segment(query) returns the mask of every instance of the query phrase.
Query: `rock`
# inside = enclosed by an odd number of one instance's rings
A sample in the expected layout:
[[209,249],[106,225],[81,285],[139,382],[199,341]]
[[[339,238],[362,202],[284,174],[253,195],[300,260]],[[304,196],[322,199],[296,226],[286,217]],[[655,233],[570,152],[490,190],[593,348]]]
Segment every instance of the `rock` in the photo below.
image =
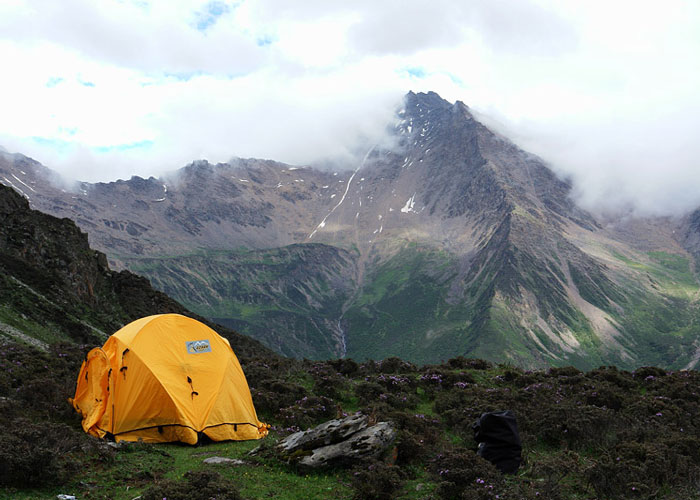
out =
[[299,460],[299,465],[312,468],[319,468],[341,463],[354,461],[364,458],[379,458],[393,442],[397,433],[390,422],[380,422],[375,425],[367,428],[353,435],[348,439],[339,443],[314,449],[312,454],[304,456]]
[[292,434],[281,441],[277,447],[279,453],[283,455],[290,455],[299,450],[308,450],[340,442],[367,427],[368,423],[368,417],[358,413],[341,419],[331,420],[314,428]]
[[332,420],[312,429],[290,435],[279,443],[276,449],[280,457],[304,467],[317,468],[340,464],[350,463],[365,458],[378,458],[390,447],[396,436],[396,431],[390,422],[380,422],[372,426],[368,426],[368,417],[360,414],[356,414],[342,419]]
[[210,457],[203,460],[203,463],[208,464],[219,464],[238,465],[242,465],[246,463],[242,460],[216,456],[214,457]]
[[258,446],[254,448],[247,453],[247,455],[251,456],[255,456],[258,455],[263,448],[263,446],[262,445],[258,445]]
[[0,322],[0,331],[18,340],[22,341],[39,349],[45,352],[48,352],[48,344],[23,333],[10,325]]

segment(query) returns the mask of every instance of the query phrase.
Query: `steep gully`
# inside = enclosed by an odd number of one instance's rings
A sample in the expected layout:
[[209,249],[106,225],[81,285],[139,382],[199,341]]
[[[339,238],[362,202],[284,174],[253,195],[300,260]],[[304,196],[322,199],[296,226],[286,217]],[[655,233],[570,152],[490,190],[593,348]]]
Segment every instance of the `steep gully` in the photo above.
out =
[[[347,351],[347,340],[345,330],[342,326],[343,317],[350,306],[356,298],[361,289],[364,271],[364,256],[356,233],[356,247],[360,253],[358,257],[358,264],[356,268],[355,285],[355,290],[341,308],[341,314],[337,322],[338,333],[341,349],[339,355],[340,358],[345,358]],[[310,234],[307,238],[308,241],[316,234],[318,230],[325,227],[327,219],[343,204],[350,190],[353,181],[356,175],[365,165],[369,157],[377,145],[373,145],[367,152],[358,166],[351,175],[347,183],[346,188],[340,200],[330,211]]]

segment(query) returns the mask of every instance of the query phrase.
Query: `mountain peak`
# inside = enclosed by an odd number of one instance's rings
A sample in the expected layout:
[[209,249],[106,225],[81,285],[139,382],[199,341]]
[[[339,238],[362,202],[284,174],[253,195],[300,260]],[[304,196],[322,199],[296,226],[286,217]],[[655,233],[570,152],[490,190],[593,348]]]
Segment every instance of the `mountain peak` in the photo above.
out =
[[431,91],[427,93],[415,93],[411,91],[404,98],[405,109],[408,111],[416,111],[412,108],[418,108],[419,111],[426,111],[436,109],[447,109],[451,107],[451,104],[436,93]]
[[458,100],[453,104],[443,98],[435,92],[431,91],[426,93],[422,92],[416,93],[409,91],[404,97],[404,111],[414,116],[438,110],[458,112],[464,113],[469,119],[473,119],[470,109],[463,101]]

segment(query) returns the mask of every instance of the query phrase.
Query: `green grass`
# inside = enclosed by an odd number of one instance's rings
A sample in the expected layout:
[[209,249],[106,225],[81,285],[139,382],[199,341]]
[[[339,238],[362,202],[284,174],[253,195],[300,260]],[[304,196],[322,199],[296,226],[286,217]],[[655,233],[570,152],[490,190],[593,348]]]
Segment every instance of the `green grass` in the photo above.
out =
[[420,403],[415,407],[415,413],[422,414],[427,416],[431,416],[435,415],[434,407],[433,402],[429,396],[425,392],[422,388],[418,388],[417,393],[420,399]]
[[[30,336],[47,343],[53,343],[61,341],[71,341],[70,337],[65,333],[65,329],[53,323],[49,317],[59,317],[71,321],[79,321],[74,315],[62,310],[60,306],[53,303],[41,295],[32,292],[30,288],[5,276],[0,276],[0,322],[5,323]],[[30,314],[18,314],[18,310],[28,311]]]
[[397,497],[406,500],[423,500],[433,498],[437,485],[435,484],[424,470],[417,468],[412,468],[412,475],[416,477],[406,481]]
[[658,251],[653,251],[648,253],[649,257],[654,261],[666,268],[688,278],[694,282],[695,280],[691,273],[690,264],[689,260],[685,256]]
[[693,274],[690,261],[686,256],[658,251],[646,253],[647,262],[643,263],[633,260],[616,252],[611,254],[631,269],[642,272],[649,276],[654,278],[654,283],[659,287],[661,292],[680,297],[691,297],[699,290],[698,278]]
[[[156,449],[161,449],[172,456],[165,478],[172,479],[180,479],[188,471],[200,470],[213,467],[217,471],[234,482],[245,497],[252,499],[275,498],[283,497],[290,500],[334,498],[351,498],[349,488],[340,481],[343,477],[343,471],[329,471],[300,475],[284,463],[274,460],[266,460],[259,464],[253,463],[247,453],[259,445],[259,441],[212,443],[204,446],[196,447],[165,445],[157,445]],[[248,464],[236,466],[204,464],[202,460],[214,456],[244,460]]]
[[[48,328],[35,322],[16,314],[11,307],[4,305],[0,307],[0,322],[7,324],[32,337],[47,343],[50,343],[69,339],[62,335],[59,330]],[[5,335],[1,331],[0,334]]]
[[633,260],[626,256],[616,251],[612,251],[611,254],[617,259],[625,263],[628,267],[640,270],[648,270],[649,266],[646,265]]
[[663,287],[666,292],[675,296],[692,298],[698,291],[699,285],[697,277],[693,274],[689,259],[683,256],[664,252],[649,252],[649,257],[656,265],[651,270],[651,274],[663,283]]
[[[181,480],[186,472],[211,469],[232,480],[244,497],[251,499],[282,498],[292,500],[316,499],[320,500],[329,498],[350,499],[352,495],[346,470],[332,470],[303,474],[299,474],[291,467],[277,460],[254,461],[247,453],[259,445],[259,441],[213,443],[195,447],[176,444],[143,445],[133,444],[117,454],[112,465],[108,467],[90,467],[78,476],[75,481],[56,489],[28,490],[0,490],[0,499],[35,500],[53,498],[60,493],[74,495],[78,498],[96,498],[116,500],[131,500],[143,493],[152,482],[164,479]],[[244,460],[247,464],[233,466],[224,464],[216,465],[203,464],[203,460],[215,456]]]
[[[682,255],[656,251],[644,255],[640,255],[633,259],[615,252],[611,253],[637,275],[626,288],[628,303],[624,305],[622,310],[612,310],[611,315],[621,327],[623,334],[630,339],[634,339],[637,355],[634,364],[660,365],[676,368],[683,368],[695,349],[693,341],[697,334],[697,326],[700,321],[700,311],[695,303],[700,287],[688,258]],[[619,364],[625,367],[625,362],[621,360]]]

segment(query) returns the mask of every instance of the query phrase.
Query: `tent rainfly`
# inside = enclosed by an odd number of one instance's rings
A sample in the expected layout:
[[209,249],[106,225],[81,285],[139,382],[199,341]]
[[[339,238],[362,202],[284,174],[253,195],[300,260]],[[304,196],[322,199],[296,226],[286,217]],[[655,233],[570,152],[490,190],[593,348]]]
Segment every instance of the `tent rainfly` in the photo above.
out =
[[268,426],[258,420],[244,373],[228,341],[207,326],[193,319],[178,314],[164,314],[141,318],[125,326],[109,338],[102,348],[94,348],[88,353],[79,373],[75,395],[70,402],[82,417],[83,430],[94,436],[122,441],[165,442],[178,441],[195,445],[202,433],[214,441],[260,439],[268,433]]

